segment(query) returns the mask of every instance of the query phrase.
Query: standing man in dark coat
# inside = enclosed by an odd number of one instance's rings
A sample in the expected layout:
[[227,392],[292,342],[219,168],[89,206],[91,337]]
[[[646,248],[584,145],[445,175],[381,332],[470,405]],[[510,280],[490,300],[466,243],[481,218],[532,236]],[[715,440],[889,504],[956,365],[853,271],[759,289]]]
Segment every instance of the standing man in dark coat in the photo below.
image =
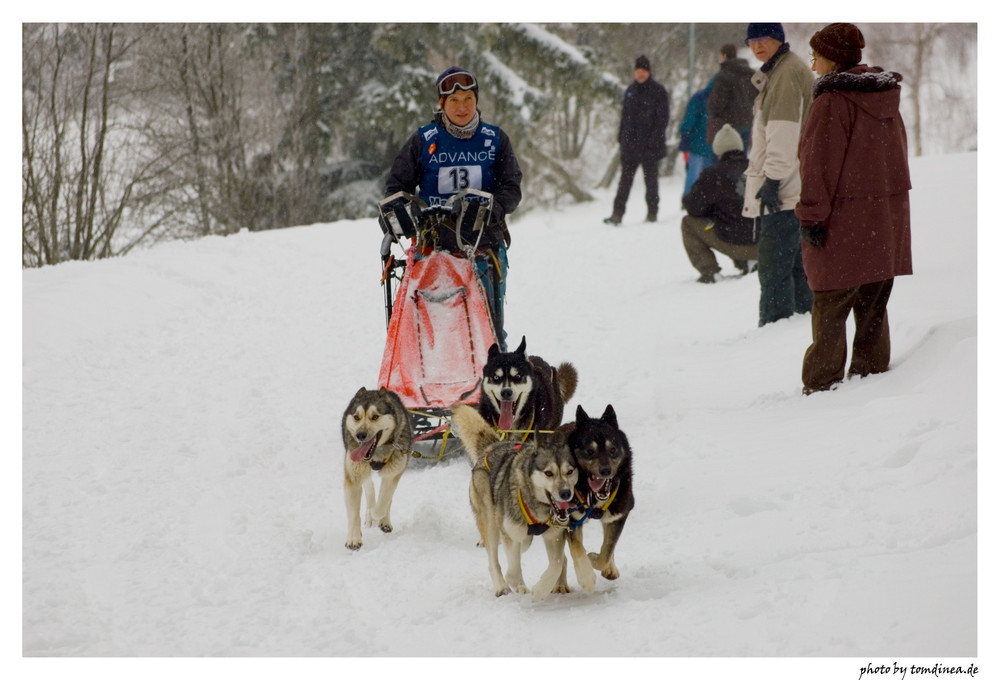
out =
[[635,62],[635,80],[626,90],[618,139],[621,149],[621,175],[617,194],[614,200],[612,216],[604,220],[606,224],[620,225],[637,168],[641,165],[646,186],[647,222],[656,222],[659,201],[658,190],[658,161],[666,155],[666,128],[669,121],[669,98],[666,88],[651,78],[649,58],[642,54]]
[[707,103],[709,118],[706,140],[710,145],[723,124],[729,124],[740,133],[746,149],[750,147],[750,134],[753,121],[753,104],[758,92],[751,80],[755,72],[745,59],[736,57],[736,46],[727,43],[720,49],[720,68],[714,78],[714,85]]
[[803,262],[809,286],[815,294],[812,309],[812,343],[804,355],[802,374],[804,394],[832,389],[843,380],[847,356],[846,321],[853,313],[855,329],[848,375],[861,377],[889,370],[890,340],[887,306],[895,276],[912,274],[907,137],[899,107],[902,75],[860,63],[865,42],[860,30],[851,23],[834,23],[817,32],[811,40],[815,70],[820,76],[814,84],[815,99],[804,126],[799,149],[802,190],[795,211],[801,222]]

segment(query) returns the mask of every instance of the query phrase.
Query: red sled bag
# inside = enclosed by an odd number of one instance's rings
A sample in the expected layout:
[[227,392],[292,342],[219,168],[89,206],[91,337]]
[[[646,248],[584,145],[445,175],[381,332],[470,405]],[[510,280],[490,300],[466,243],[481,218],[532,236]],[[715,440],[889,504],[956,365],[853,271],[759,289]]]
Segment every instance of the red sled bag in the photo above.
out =
[[448,408],[457,403],[478,403],[481,372],[486,362],[489,348],[496,340],[485,296],[471,260],[436,250],[416,261],[412,246],[407,253],[406,269],[397,292],[389,325],[378,384],[397,393],[406,408]]

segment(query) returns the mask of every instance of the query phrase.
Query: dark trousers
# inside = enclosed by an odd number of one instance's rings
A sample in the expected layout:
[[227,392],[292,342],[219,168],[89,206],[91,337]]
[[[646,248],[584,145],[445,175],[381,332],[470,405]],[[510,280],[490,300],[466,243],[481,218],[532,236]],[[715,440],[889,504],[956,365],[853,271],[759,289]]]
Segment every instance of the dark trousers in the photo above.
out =
[[641,159],[637,157],[623,156],[621,174],[617,193],[613,203],[613,215],[619,219],[624,215],[627,202],[637,170],[641,165],[643,172],[646,191],[645,198],[649,215],[655,216],[658,211],[659,198],[658,193],[658,159]]
[[488,253],[477,254],[475,262],[478,277],[486,295],[488,307],[500,350],[506,352],[506,340],[507,334],[504,328],[504,307],[508,262],[506,244],[501,244],[492,254]]
[[803,267],[800,240],[800,223],[793,210],[787,210],[760,216],[760,235],[758,243],[758,272],[761,291],[759,306],[759,326],[789,317],[796,313],[810,312],[813,302],[813,295],[807,284]]
[[853,312],[855,327],[851,362],[847,374],[862,376],[888,371],[890,356],[890,337],[886,306],[893,286],[894,278],[850,288],[830,291],[815,292],[812,310],[812,343],[805,353],[802,371],[804,391],[809,392],[828,389],[843,379],[847,355],[846,326],[847,316]]

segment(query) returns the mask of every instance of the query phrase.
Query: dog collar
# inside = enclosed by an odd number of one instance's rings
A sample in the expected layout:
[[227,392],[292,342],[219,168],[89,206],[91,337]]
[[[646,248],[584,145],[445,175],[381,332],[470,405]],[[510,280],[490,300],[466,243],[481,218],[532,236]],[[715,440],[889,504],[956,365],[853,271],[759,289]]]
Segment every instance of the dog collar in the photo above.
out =
[[610,506],[617,494],[620,484],[615,486],[614,490],[606,502],[602,505],[597,505],[593,502],[595,499],[593,492],[589,491],[586,499],[582,497],[578,489],[576,492],[579,503],[578,508],[584,510],[583,515],[569,526],[569,531],[574,531],[589,518],[599,519]]
[[370,460],[369,464],[373,471],[379,472],[387,463],[391,462],[396,453],[401,453],[405,451],[399,448],[393,447],[388,458],[381,461]]
[[614,490],[606,502],[602,505],[597,506],[597,508],[605,512],[614,500],[616,496],[619,489],[620,483],[616,485]]
[[547,523],[541,523],[533,516],[527,506],[519,488],[518,493],[518,500],[521,511],[528,524],[528,535],[535,536],[543,533],[551,526]]

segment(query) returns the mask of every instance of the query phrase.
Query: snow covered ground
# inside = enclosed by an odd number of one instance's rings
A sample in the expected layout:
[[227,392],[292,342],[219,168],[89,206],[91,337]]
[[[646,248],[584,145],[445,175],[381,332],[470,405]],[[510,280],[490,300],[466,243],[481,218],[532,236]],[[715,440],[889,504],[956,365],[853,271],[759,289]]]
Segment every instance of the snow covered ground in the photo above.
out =
[[[66,674],[66,663],[42,657],[245,657],[223,667],[203,661],[107,664],[102,673],[127,675],[310,670],[329,676],[354,657],[395,657],[386,669],[413,671],[400,657],[452,657],[415,666],[424,672],[498,675],[507,665],[468,666],[468,657],[549,657],[533,673],[620,673],[620,657],[655,658],[656,673],[683,668],[678,677],[748,676],[857,678],[862,664],[980,664],[977,575],[979,449],[977,442],[977,154],[916,158],[912,164],[914,276],[898,278],[891,301],[892,371],[808,397],[800,395],[800,361],[811,336],[808,315],[757,328],[758,281],[720,258],[728,278],[712,286],[699,285],[680,244],[680,177],[661,179],[661,222],[647,225],[638,182],[622,228],[607,227],[611,193],[593,203],[521,215],[513,224],[506,321],[511,338],[527,336],[529,352],[577,365],[581,383],[566,412],[581,404],[595,415],[611,402],[634,448],[636,505],[618,548],[619,581],[599,580],[594,593],[575,590],[534,605],[526,594],[494,598],[467,498],[469,467],[463,458],[408,470],[395,496],[391,535],[366,528],[360,552],[346,551],[339,417],[358,386],[375,386],[386,333],[377,260],[380,234],[374,221],[351,221],[170,244],[114,261],[71,263],[23,272],[22,635],[19,674]],[[540,541],[526,556],[525,573],[530,586],[545,567]],[[321,657],[274,666],[247,657]],[[599,529],[589,524],[583,534],[589,548],[599,543]],[[573,657],[607,657],[567,667]]]

